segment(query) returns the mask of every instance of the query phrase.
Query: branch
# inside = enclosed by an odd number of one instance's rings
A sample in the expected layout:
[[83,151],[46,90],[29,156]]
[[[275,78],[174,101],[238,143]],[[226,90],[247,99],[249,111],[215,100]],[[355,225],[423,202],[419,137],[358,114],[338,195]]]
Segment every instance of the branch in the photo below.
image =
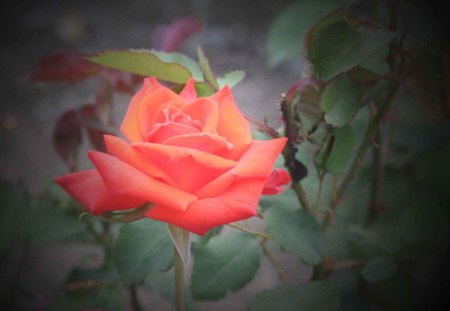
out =
[[330,208],[325,220],[329,223],[336,209],[351,183],[352,182],[361,162],[366,154],[369,148],[372,144],[373,139],[377,132],[379,128],[379,126],[390,107],[397,92],[399,86],[399,82],[392,82],[388,87],[388,94],[386,98],[381,105],[378,111],[372,120],[370,120],[365,136],[364,140],[360,146],[357,154],[351,165],[350,169],[344,178],[337,191],[336,196],[330,207]]

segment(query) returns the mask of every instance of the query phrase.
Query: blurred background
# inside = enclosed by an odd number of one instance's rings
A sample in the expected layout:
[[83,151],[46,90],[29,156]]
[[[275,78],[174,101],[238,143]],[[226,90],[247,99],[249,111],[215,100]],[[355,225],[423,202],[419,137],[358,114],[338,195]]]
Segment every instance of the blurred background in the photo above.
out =
[[[42,58],[59,52],[72,51],[91,53],[107,49],[152,48],[158,46],[158,30],[184,17],[196,18],[201,24],[201,29],[185,40],[178,50],[194,58],[197,46],[202,46],[215,73],[220,75],[232,70],[245,70],[246,78],[233,89],[237,103],[245,114],[256,120],[267,119],[274,124],[279,124],[281,116],[278,106],[281,94],[300,78],[304,62],[301,56],[275,66],[269,66],[267,44],[269,28],[279,12],[294,1],[244,1],[234,0],[224,1],[202,0],[153,1],[135,0],[130,1],[62,0],[56,1],[18,1],[7,4],[2,9],[3,36],[0,46],[0,120],[1,124],[0,149],[0,179],[20,185],[33,196],[52,188],[52,178],[67,172],[67,167],[54,150],[52,142],[55,123],[64,112],[94,101],[98,83],[94,78],[71,84],[66,82],[56,83],[31,82],[30,77]],[[25,253],[19,246],[0,261],[0,300],[7,295],[7,284],[20,288],[18,310],[47,310],[55,298],[55,291],[74,267],[87,258],[97,258],[97,262],[101,261],[101,251],[97,248],[64,243],[29,245]],[[239,292],[231,294],[219,302],[206,302],[201,305],[201,310],[244,310],[257,292],[281,284],[267,260],[263,260],[262,266],[253,282]],[[436,294],[445,293],[445,284],[449,284],[444,263],[447,257],[449,229],[447,225],[442,231],[442,257],[424,258],[418,273],[423,280],[423,293],[436,286]],[[312,271],[287,254],[281,254],[278,260],[288,268],[288,283],[308,280]],[[172,306],[155,292],[141,291],[141,297],[143,306],[152,306],[149,310],[171,310]],[[423,0],[422,5],[427,6],[435,24],[442,27],[443,35],[449,38],[445,20],[448,12],[443,6],[427,4]],[[114,95],[114,119],[119,122],[124,114],[130,95],[122,93]],[[89,167],[88,161],[80,155],[80,167]],[[440,274],[443,286],[432,285]],[[80,154],[89,147],[85,141]],[[449,190],[448,183],[442,188]]]

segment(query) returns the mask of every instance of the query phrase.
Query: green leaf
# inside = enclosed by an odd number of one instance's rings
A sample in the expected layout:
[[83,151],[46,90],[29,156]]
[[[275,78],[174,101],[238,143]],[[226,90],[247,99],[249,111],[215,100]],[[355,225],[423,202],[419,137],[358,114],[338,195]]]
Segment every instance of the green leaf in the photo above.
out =
[[169,230],[169,234],[175,247],[181,258],[186,267],[189,263],[191,250],[190,252],[191,240],[191,233],[172,224],[167,224],[168,230]]
[[123,225],[120,229],[119,235],[116,244],[116,262],[119,273],[125,285],[128,286],[133,283],[143,281],[148,274],[154,272],[165,271],[171,267],[173,260],[173,245],[165,224],[151,219],[143,219],[135,222]]
[[251,304],[249,310],[252,311],[264,311],[281,310],[292,311],[296,310],[309,311],[328,311],[337,310],[340,303],[338,293],[338,288],[334,282],[330,281],[313,281],[312,283],[290,286],[285,286],[274,290],[266,291],[257,295]]
[[196,81],[203,81],[204,77],[201,69],[198,63],[189,57],[183,54],[178,52],[174,52],[170,53],[166,52],[152,50],[153,53],[160,58],[163,62],[179,64],[183,66],[188,69],[192,76]]
[[235,70],[227,73],[222,77],[217,78],[217,81],[219,89],[220,89],[226,85],[229,85],[230,88],[234,87],[237,84],[242,81],[245,77],[245,71],[241,70]]
[[327,171],[333,174],[338,174],[345,170],[349,163],[352,158],[352,154],[354,145],[354,136],[353,131],[351,126],[346,126],[341,128],[337,129],[332,149],[330,154],[327,159],[325,166]]
[[396,272],[397,266],[394,261],[390,258],[386,257],[375,257],[365,264],[363,268],[361,273],[366,281],[371,282],[376,282],[388,279],[394,276],[395,272]]
[[321,121],[323,114],[320,108],[320,101],[322,90],[318,85],[309,84],[304,87],[299,94],[293,101],[294,105],[296,105],[297,113],[298,119],[299,117],[301,127],[300,134],[301,137],[306,140],[309,134],[317,125]]
[[136,50],[131,49],[127,50],[121,50],[105,51],[93,56],[87,57],[87,59],[93,62],[107,67],[124,71],[144,76],[151,76],[163,80],[178,83],[185,83],[190,77],[194,77],[198,80],[203,80],[202,76],[197,64],[191,59],[179,53],[169,53],[159,52],[152,50]]
[[215,90],[208,84],[204,82],[196,82],[195,85],[195,87],[197,94],[198,97],[207,97],[214,94],[215,92]]
[[270,196],[262,196],[259,203],[264,213],[268,208],[274,208],[283,207],[291,210],[295,210],[299,208],[299,203],[296,195],[294,191],[289,188],[282,193],[278,195]]
[[289,210],[283,207],[269,209],[265,215],[265,219],[268,226],[268,232],[284,250],[297,254],[306,263],[310,265],[315,265],[320,263],[321,259],[320,255],[321,251],[321,239],[319,226],[313,217],[306,210]]
[[198,60],[201,68],[205,76],[207,82],[208,81],[217,91],[219,88],[218,83],[213,73],[208,60],[203,50],[199,45],[197,49]]
[[249,234],[232,232],[228,234],[213,237],[207,244],[196,248],[193,268],[191,288],[194,298],[204,300],[211,300],[218,299],[226,295],[227,292],[236,290],[241,288],[253,279],[260,262],[261,252],[257,240]]
[[368,70],[381,76],[385,75],[389,70],[389,65],[387,61],[386,60],[389,50],[388,46],[384,46],[368,58],[361,63],[360,66]]
[[269,31],[268,45],[269,63],[272,66],[276,66],[288,60],[299,58],[304,52],[303,39],[311,27],[322,17],[339,7],[338,1],[331,0],[325,1],[304,0],[285,7],[276,18],[271,25]]
[[359,31],[353,28],[345,22],[337,22],[321,29],[316,35],[312,37],[308,49],[308,57],[314,65],[316,74],[320,80],[329,80],[341,73],[345,72],[360,64],[365,60],[387,44],[395,37],[395,33],[383,31]]
[[335,127],[341,127],[351,121],[356,114],[360,107],[361,91],[359,84],[350,80],[346,75],[340,75],[329,84],[328,84],[323,93],[321,99],[321,108],[325,113],[325,121]]

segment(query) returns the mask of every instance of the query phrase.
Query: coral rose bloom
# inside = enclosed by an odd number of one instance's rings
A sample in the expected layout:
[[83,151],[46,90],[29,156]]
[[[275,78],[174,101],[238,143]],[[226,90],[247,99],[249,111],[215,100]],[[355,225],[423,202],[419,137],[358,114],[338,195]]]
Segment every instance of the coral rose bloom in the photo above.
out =
[[[259,199],[266,183],[270,184],[269,194],[280,192],[278,186],[269,181],[274,163],[286,143],[286,138],[260,141],[252,139],[248,123],[238,109],[229,87],[225,87],[210,97],[197,98],[193,80],[189,81],[179,95],[161,85],[154,78],[146,78],[142,88],[132,98],[120,129],[127,141],[115,136],[104,135],[107,153],[89,151],[89,157],[97,169],[75,172],[55,179],[57,183],[94,215],[110,211],[137,208],[148,202],[154,206],[145,215],[150,218],[169,223],[200,235],[217,226],[255,216]],[[291,180],[284,174],[282,180],[277,173],[279,183],[287,183]]]

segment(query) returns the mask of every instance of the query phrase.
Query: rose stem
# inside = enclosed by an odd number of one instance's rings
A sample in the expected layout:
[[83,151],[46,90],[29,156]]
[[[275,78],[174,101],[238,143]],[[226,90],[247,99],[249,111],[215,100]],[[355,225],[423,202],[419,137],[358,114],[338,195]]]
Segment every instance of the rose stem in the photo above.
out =
[[180,255],[177,250],[175,246],[174,249],[174,256],[175,278],[175,302],[176,310],[179,311],[184,311],[184,265]]

